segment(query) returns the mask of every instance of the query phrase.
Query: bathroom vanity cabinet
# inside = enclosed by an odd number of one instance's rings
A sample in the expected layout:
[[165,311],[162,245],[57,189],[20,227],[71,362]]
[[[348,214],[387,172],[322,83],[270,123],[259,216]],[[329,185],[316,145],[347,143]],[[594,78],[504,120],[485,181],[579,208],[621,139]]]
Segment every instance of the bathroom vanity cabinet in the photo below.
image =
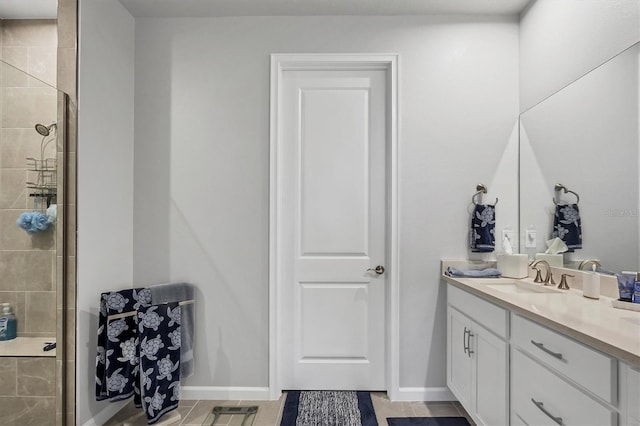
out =
[[[508,387],[508,345],[505,340],[507,336],[507,311],[455,288],[450,288],[448,309],[447,356],[447,378],[448,386],[461,403],[479,424],[488,425],[507,425],[508,413],[507,395]],[[462,312],[471,312],[470,316]]]
[[521,311],[512,309],[508,302],[501,306],[499,299],[480,297],[450,283],[447,287],[447,385],[478,425],[548,425],[585,426],[625,425],[640,426],[640,370],[613,356],[548,327],[522,315]]

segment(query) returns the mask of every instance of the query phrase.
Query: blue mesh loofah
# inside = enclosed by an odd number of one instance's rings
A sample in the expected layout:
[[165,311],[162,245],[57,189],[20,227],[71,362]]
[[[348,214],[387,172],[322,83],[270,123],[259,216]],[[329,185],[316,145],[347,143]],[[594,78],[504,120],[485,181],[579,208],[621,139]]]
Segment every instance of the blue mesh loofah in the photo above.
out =
[[33,233],[46,231],[49,225],[47,215],[41,212],[26,212],[21,214],[17,221],[17,225],[21,228],[30,233]]

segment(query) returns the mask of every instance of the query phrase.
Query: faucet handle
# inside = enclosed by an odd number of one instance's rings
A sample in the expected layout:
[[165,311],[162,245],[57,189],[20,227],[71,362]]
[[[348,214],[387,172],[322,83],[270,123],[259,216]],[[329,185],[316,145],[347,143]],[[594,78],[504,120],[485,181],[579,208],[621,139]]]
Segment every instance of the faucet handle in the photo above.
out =
[[535,283],[542,283],[545,281],[542,279],[541,270],[534,267],[533,269],[536,271],[536,276],[534,280]]
[[574,275],[566,274],[562,274],[560,283],[557,288],[563,290],[569,290],[570,288],[567,282],[567,277],[574,277]]

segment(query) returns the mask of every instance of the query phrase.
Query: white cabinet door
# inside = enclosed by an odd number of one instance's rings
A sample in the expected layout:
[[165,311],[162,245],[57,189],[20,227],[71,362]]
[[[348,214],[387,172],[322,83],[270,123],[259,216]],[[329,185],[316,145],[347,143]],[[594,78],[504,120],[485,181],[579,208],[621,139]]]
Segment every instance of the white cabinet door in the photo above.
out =
[[451,391],[479,425],[496,426],[508,424],[508,347],[506,342],[454,308],[449,305],[448,310],[447,361],[447,385]]
[[507,362],[508,350],[507,343],[476,323],[473,323],[470,338],[474,371],[475,389],[474,412],[480,424],[496,426],[508,424],[508,366]]
[[447,364],[447,383],[449,388],[465,408],[470,409],[472,385],[472,360],[467,349],[467,334],[471,328],[471,320],[466,317],[454,309],[449,306],[448,311]]

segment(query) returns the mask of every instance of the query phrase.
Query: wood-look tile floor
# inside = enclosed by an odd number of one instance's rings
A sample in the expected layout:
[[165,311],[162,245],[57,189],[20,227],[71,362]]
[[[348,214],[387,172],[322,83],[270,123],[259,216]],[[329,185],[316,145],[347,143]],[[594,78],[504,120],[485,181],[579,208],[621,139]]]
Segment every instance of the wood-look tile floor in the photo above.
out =
[[[181,420],[170,425],[173,426],[202,426],[214,406],[259,406],[258,412],[254,415],[253,422],[247,422],[248,425],[259,426],[279,426],[287,393],[283,393],[282,397],[275,401],[222,401],[200,400],[182,400],[177,411],[181,414]],[[466,412],[458,402],[391,402],[385,392],[372,392],[371,396],[379,426],[387,426],[386,417],[450,417],[461,416],[466,417],[470,424],[474,426],[473,422]],[[123,420],[141,411],[130,403],[104,426],[117,426],[123,424]],[[244,417],[239,415],[221,415],[214,425],[240,426]],[[147,424],[145,418],[141,417],[131,426],[143,426]]]

